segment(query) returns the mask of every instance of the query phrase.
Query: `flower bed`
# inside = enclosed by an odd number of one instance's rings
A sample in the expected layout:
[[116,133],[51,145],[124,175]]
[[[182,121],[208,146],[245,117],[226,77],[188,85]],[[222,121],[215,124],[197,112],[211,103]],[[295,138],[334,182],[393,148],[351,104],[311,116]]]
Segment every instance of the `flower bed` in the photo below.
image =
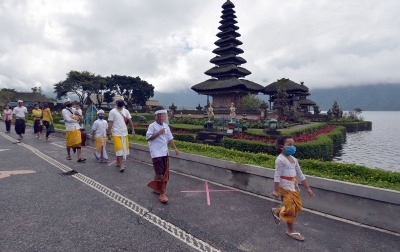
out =
[[[332,130],[336,128],[336,126],[326,126],[325,128],[319,129],[312,133],[309,133],[305,132],[300,135],[296,136],[293,137],[295,142],[295,143],[300,142],[305,142],[312,141],[316,140],[318,135],[330,133]],[[242,133],[233,136],[232,138],[237,139],[248,140],[261,142],[268,143],[275,143],[276,139],[269,138],[268,136],[262,137],[264,136],[258,136],[250,134]]]

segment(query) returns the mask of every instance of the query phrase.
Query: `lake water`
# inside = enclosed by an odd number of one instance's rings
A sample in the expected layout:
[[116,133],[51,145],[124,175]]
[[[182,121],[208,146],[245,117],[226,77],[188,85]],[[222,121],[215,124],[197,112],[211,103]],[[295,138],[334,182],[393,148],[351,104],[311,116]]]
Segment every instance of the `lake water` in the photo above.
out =
[[400,111],[363,111],[361,116],[363,116],[365,121],[372,121],[372,131],[363,131],[355,133],[347,133],[346,142],[343,144],[342,149],[337,152],[333,159],[334,162],[339,162],[363,165],[369,167],[400,172]]

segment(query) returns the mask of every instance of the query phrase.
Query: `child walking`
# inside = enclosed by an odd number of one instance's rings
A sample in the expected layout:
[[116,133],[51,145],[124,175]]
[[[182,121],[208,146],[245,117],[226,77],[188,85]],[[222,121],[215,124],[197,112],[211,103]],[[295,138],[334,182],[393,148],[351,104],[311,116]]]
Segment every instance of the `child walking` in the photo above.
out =
[[276,142],[276,149],[279,154],[275,162],[274,189],[273,196],[282,198],[284,206],[280,208],[272,208],[271,211],[275,222],[278,226],[282,218],[287,224],[287,229],[286,234],[298,241],[304,241],[305,239],[300,233],[295,231],[294,226],[294,222],[302,208],[302,203],[299,192],[298,181],[301,181],[302,185],[306,188],[308,194],[311,198],[315,197],[302,171],[296,158],[292,156],[296,151],[296,147],[294,145],[294,139],[290,136],[280,136]]
[[97,111],[98,119],[93,123],[92,132],[92,141],[95,142],[96,146],[96,151],[94,154],[99,163],[107,163],[108,161],[108,156],[106,150],[106,132],[108,128],[108,123],[104,118],[104,112],[103,110],[99,110]]

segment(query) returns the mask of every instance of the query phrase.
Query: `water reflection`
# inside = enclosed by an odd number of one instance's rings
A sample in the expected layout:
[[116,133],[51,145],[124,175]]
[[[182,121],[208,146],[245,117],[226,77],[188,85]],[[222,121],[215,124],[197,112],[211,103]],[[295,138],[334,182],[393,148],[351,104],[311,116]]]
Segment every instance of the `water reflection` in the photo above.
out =
[[400,125],[400,111],[394,111],[386,112],[381,111],[377,112],[363,112],[362,115],[366,121],[372,121],[372,130],[353,133],[347,133],[347,138],[341,149],[337,150],[333,159],[334,162],[352,163],[353,164],[364,165],[368,167],[378,168],[388,170],[396,171],[400,172],[400,137],[398,125]]

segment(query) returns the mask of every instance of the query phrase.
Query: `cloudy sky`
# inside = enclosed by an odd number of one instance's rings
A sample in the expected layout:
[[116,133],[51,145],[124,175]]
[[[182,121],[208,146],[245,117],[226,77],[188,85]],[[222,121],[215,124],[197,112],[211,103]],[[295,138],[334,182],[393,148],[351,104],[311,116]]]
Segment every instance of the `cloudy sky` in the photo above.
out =
[[[33,86],[41,86],[43,91],[52,92],[54,83],[65,79],[70,70],[87,71],[104,76],[114,74],[139,76],[155,86],[157,92],[176,92],[190,90],[191,86],[208,79],[204,72],[214,66],[208,61],[215,56],[211,51],[215,48],[223,0],[45,0],[0,0],[0,87],[14,88],[19,91],[30,91]],[[303,80],[310,89],[350,85],[361,85],[385,83],[400,84],[400,1],[396,0],[309,0],[305,1],[251,0],[232,0],[235,6],[241,42],[244,54],[239,55],[249,62],[242,66],[252,72],[247,78],[264,86],[283,77],[299,82]]]

